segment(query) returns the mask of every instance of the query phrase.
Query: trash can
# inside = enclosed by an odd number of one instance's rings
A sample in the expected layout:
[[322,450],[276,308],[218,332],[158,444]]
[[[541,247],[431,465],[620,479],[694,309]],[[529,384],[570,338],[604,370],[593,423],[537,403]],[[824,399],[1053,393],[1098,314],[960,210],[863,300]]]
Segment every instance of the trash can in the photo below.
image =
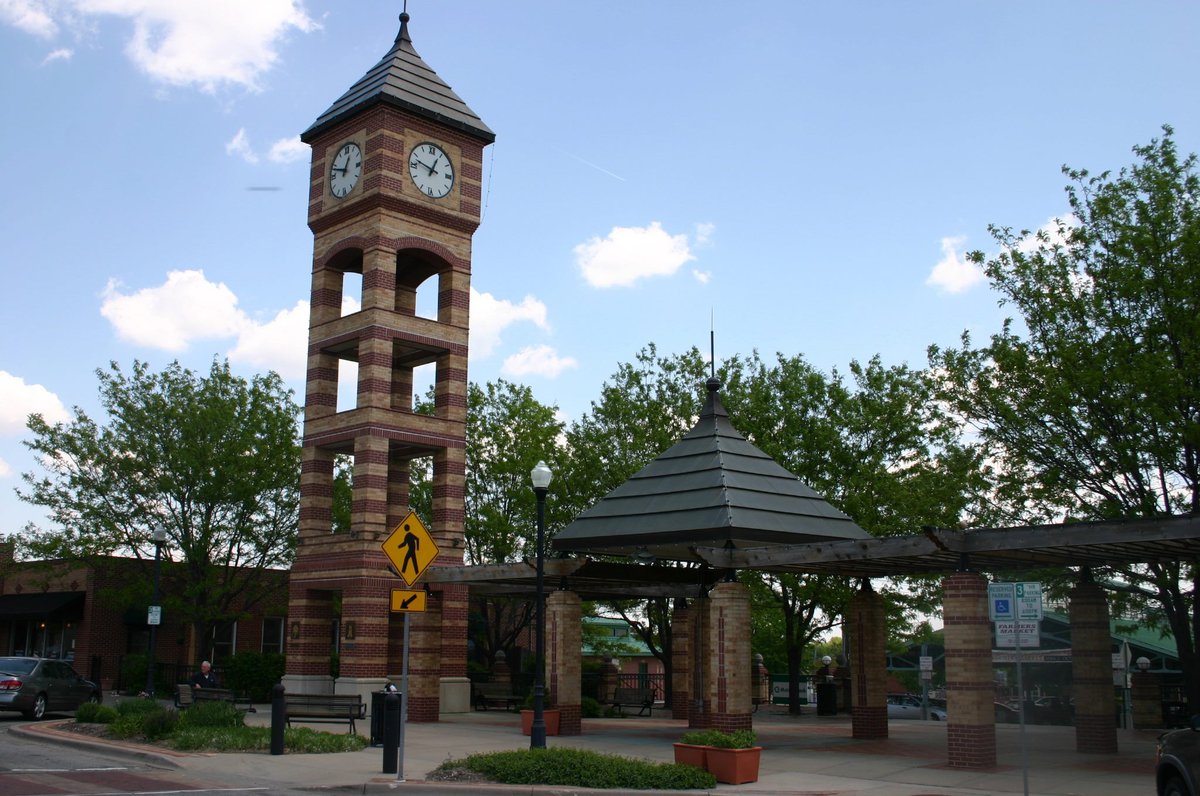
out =
[[385,689],[371,692],[370,737],[370,744],[373,747],[384,745],[386,698],[388,693]]
[[817,714],[822,716],[837,715],[837,685],[834,683],[819,683],[816,688]]

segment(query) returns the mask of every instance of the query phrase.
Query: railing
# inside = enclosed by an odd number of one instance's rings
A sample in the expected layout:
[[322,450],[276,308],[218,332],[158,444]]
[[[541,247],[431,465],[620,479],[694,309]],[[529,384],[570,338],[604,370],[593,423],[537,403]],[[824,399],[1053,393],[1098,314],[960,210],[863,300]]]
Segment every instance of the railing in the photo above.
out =
[[664,700],[666,696],[665,691],[665,675],[660,673],[640,673],[618,674],[616,686],[623,688],[635,688],[639,689],[650,688],[654,690],[656,700]]

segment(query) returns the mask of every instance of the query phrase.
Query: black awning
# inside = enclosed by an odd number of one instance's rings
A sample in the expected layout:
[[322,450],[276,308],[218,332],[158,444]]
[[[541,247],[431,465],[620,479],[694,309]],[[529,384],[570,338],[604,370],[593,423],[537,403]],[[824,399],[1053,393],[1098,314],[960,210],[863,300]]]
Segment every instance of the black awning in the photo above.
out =
[[0,596],[0,617],[15,618],[25,617],[32,618],[82,619],[85,594],[81,592],[48,592],[37,594],[20,594]]

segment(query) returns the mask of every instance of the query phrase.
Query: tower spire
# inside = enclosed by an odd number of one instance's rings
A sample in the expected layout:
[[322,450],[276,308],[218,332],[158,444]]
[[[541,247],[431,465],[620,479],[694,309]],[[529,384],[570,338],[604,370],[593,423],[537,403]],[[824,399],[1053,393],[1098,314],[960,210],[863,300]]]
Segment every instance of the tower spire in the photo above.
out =
[[407,11],[407,0],[405,0],[402,12],[399,17],[400,23],[400,28],[397,36],[395,40],[395,44],[400,44],[405,41],[411,46],[412,41],[408,31],[408,22],[410,17]]

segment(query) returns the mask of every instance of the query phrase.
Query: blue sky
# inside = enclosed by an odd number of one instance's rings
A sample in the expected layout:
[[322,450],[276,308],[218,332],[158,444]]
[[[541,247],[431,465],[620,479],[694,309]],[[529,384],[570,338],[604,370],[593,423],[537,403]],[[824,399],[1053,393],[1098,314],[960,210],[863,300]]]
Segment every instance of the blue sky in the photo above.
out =
[[[762,2],[410,0],[410,29],[416,50],[499,136],[485,156],[484,220],[474,239],[471,379],[522,381],[571,420],[586,410],[606,377],[650,341],[667,354],[706,345],[714,316],[718,357],[750,352],[802,354],[825,371],[879,353],[886,364],[923,365],[929,343],[953,344],[965,328],[981,337],[995,331],[1006,312],[962,256],[971,249],[991,250],[988,223],[1035,229],[1066,210],[1060,165],[1116,170],[1168,122],[1182,151],[1200,151],[1195,2]],[[277,369],[302,397],[312,239],[306,223],[308,152],[296,137],[390,48],[401,3],[366,0],[0,0],[0,85],[6,103],[0,145],[5,334],[0,346],[0,534],[41,516],[13,496],[21,472],[37,469],[22,440],[29,411],[62,420],[72,405],[97,412],[95,368],[141,359],[160,367],[175,359],[204,372],[213,357],[229,357],[240,374]]]

